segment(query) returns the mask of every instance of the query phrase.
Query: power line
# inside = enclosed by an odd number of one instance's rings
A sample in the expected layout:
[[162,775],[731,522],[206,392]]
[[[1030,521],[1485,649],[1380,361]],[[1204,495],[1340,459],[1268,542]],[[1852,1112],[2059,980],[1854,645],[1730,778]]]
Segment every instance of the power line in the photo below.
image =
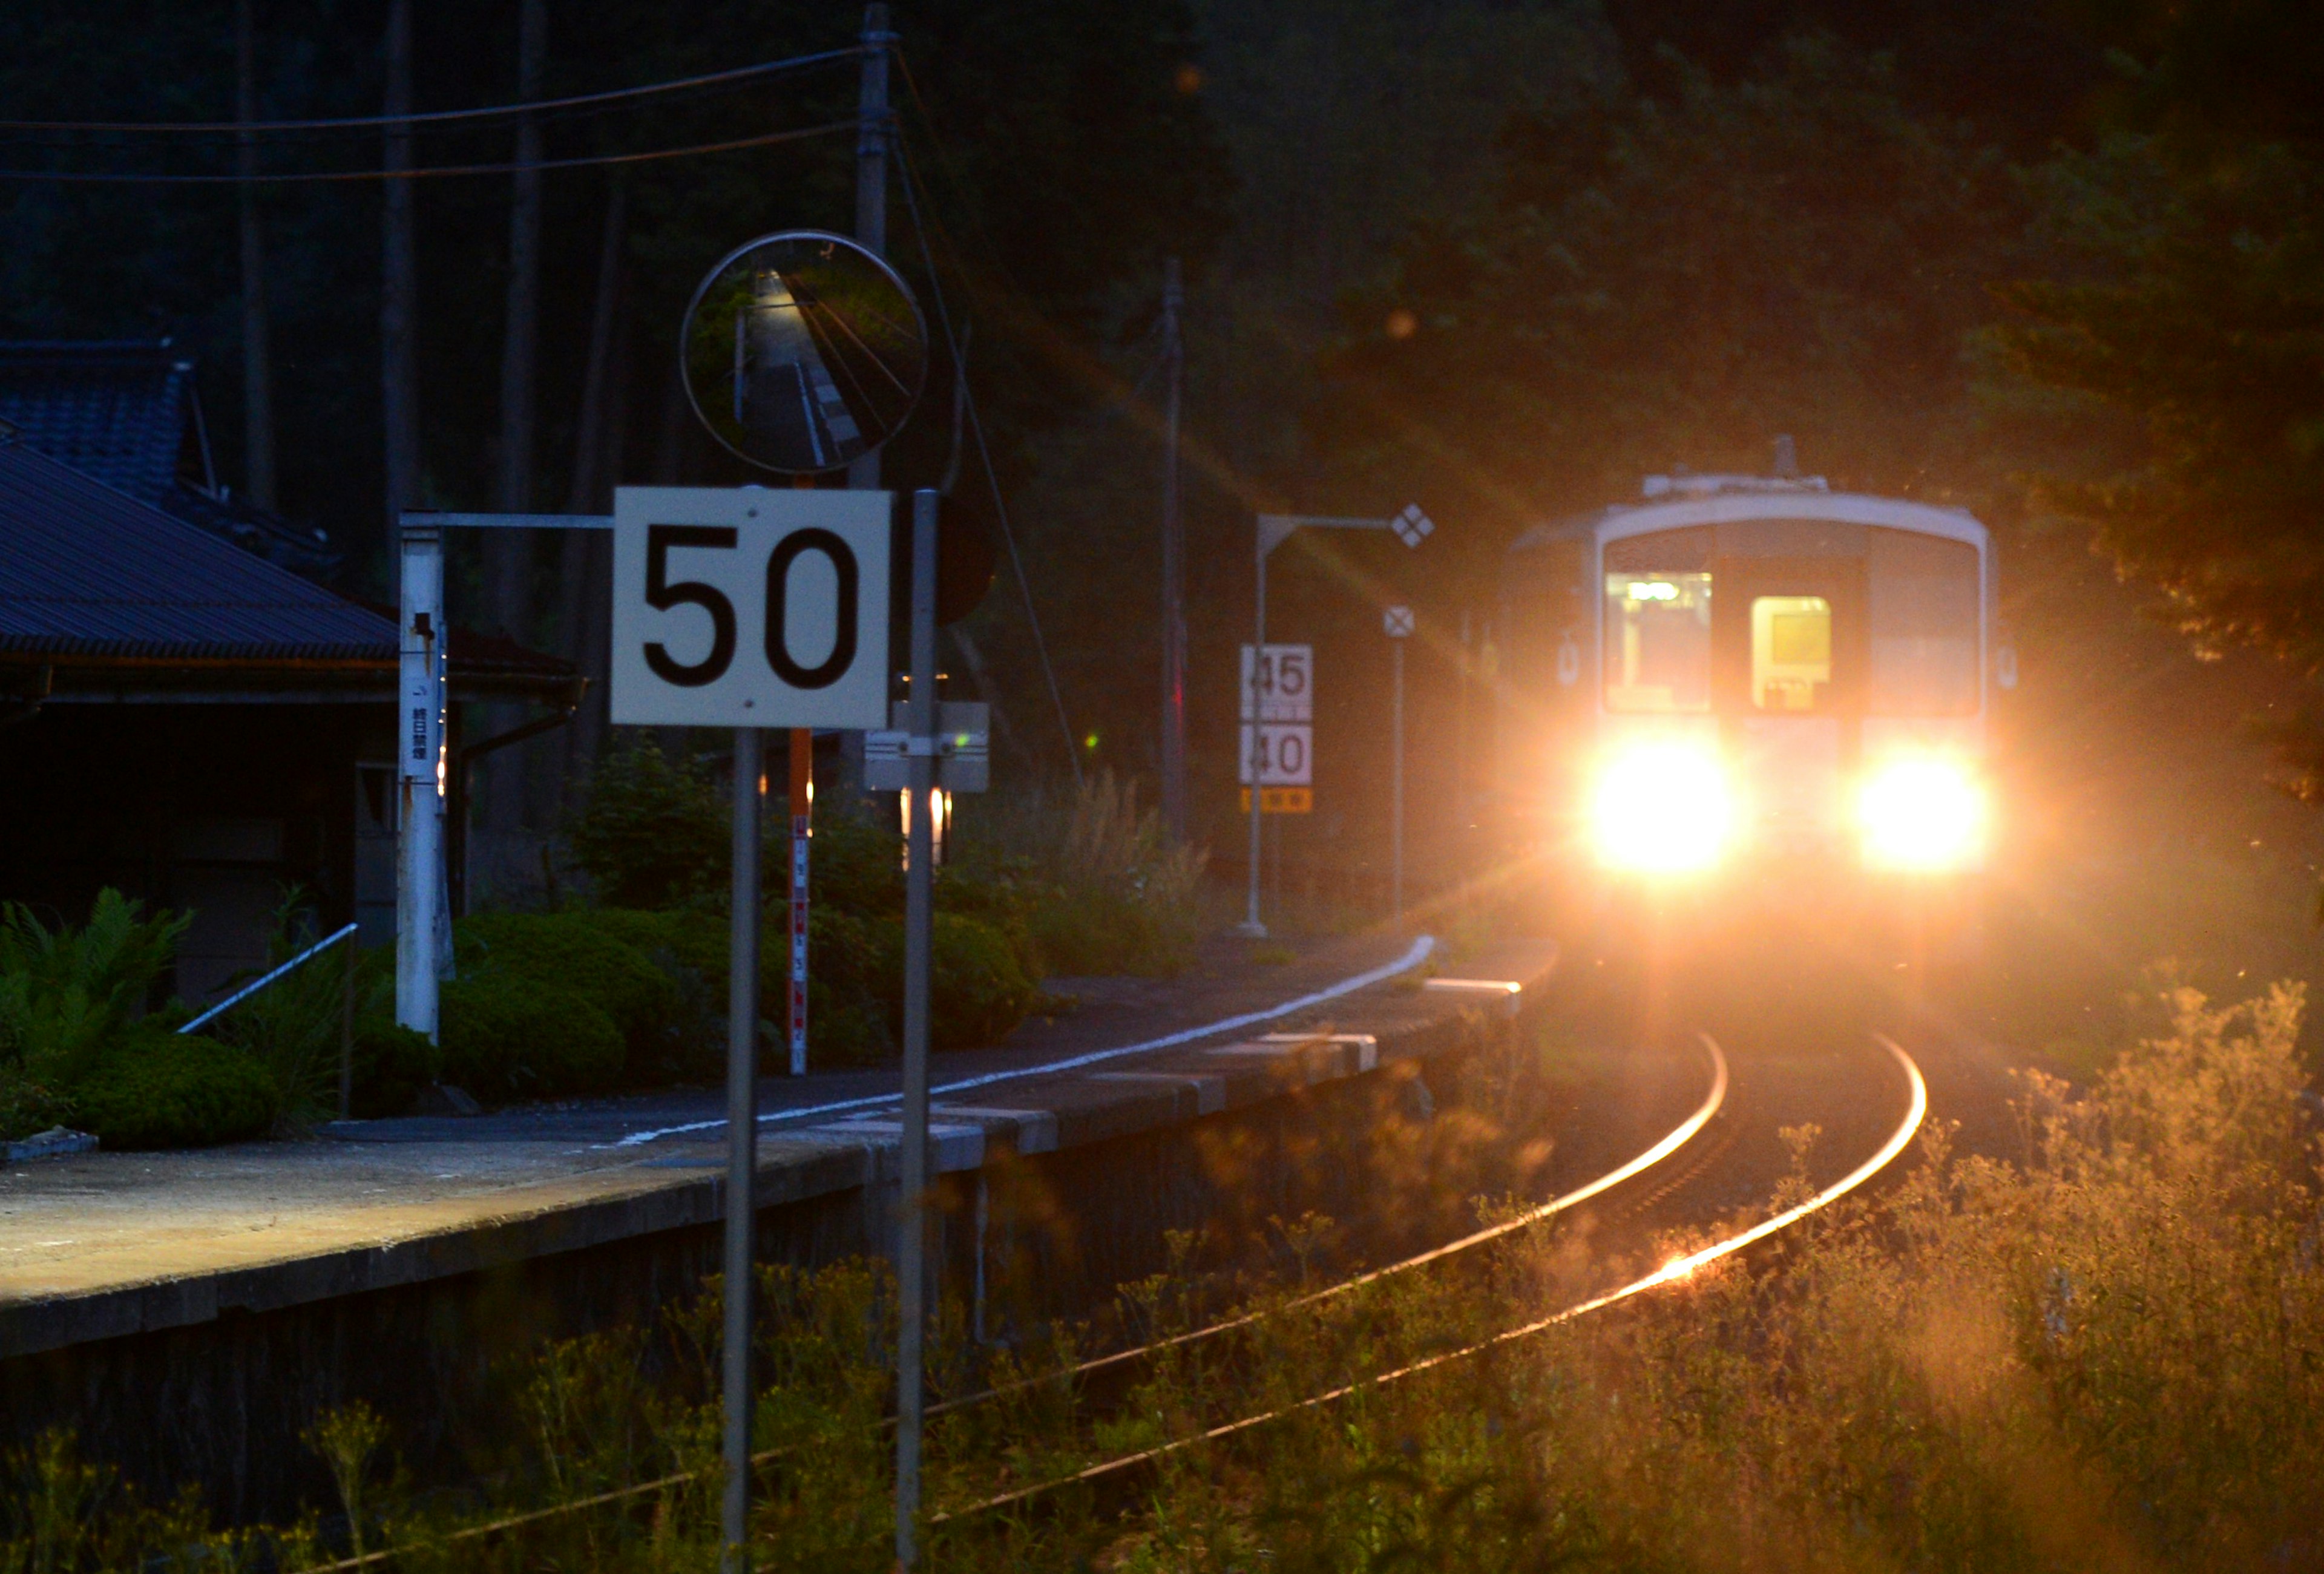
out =
[[0,170],[0,182],[165,186],[179,185],[300,184],[399,180],[428,178],[510,174],[521,170],[541,170],[637,163],[760,147],[855,129],[860,122],[852,117],[808,127],[720,142],[628,153],[600,154],[526,162],[500,162],[398,169],[239,174],[189,174]]
[[[973,393],[964,375],[962,382],[970,431],[973,434],[1014,573],[1019,582],[1038,659],[1068,752],[1068,760],[1078,789],[1084,784],[1079,750],[1061,695],[991,454]],[[918,242],[936,299],[939,324],[956,367],[962,364],[946,301],[929,244],[927,228],[915,191],[918,177],[899,125],[893,142],[898,152],[903,187]]]
[[494,119],[602,105],[730,83],[852,58],[862,52],[862,45],[853,44],[844,48],[685,78],[561,98],[469,109],[404,115],[269,122],[60,122],[0,120],[0,131],[56,133],[203,134],[244,134],[417,126]]

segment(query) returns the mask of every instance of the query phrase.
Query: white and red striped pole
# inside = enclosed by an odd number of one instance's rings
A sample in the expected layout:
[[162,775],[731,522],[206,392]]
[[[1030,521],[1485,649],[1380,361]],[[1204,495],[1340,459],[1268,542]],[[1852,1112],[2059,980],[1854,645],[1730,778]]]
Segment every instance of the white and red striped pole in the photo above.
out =
[[788,1036],[790,1075],[803,1076],[807,1068],[808,997],[807,950],[809,856],[812,802],[812,732],[807,729],[791,729],[789,740],[789,793],[791,846],[790,861]]

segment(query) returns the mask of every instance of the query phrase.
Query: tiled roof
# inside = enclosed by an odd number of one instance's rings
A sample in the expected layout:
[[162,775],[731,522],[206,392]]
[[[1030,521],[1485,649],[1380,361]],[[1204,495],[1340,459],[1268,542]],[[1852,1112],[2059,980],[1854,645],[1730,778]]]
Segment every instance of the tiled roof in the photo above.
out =
[[0,341],[0,419],[17,428],[21,441],[143,502],[158,503],[177,478],[195,360],[165,339],[155,341]]
[[70,658],[392,662],[398,648],[394,622],[34,450],[26,439],[0,440],[0,651]]

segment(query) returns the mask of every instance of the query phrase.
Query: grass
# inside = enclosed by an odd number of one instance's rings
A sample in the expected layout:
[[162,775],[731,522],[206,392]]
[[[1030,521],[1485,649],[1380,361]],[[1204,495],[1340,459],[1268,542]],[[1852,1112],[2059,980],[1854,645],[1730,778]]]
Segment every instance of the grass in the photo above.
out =
[[[2037,1072],[2018,1072],[2016,1153],[1964,1156],[1933,1127],[1914,1167],[1879,1195],[1839,1204],[1748,1260],[1729,1260],[1612,1312],[1314,1408],[1299,1401],[1527,1320],[1611,1282],[1620,1268],[1560,1228],[1533,1229],[1483,1261],[1394,1277],[1319,1302],[1293,1302],[1321,1279],[1335,1226],[1313,1215],[1276,1224],[1278,1275],[1248,1302],[1267,1315],[1248,1333],[1166,1351],[1111,1404],[1050,1381],[936,1421],[928,1434],[927,1503],[949,1513],[1136,1450],[1167,1449],[1124,1496],[1076,1487],[1016,1513],[977,1514],[931,1529],[934,1569],[1228,1574],[1231,1570],[2137,1570],[2313,1567],[2324,1560],[2324,1189],[2301,1098],[2302,990],[2285,985],[2228,1006],[2177,985],[2147,1001],[2153,1029],[2118,1046],[2080,1089]],[[431,1498],[403,1483],[378,1418],[353,1406],[318,1417],[309,1439],[337,1486],[332,1519],[226,1536],[188,1503],[149,1509],[55,1435],[8,1460],[0,1503],[0,1571],[272,1560],[288,1569],[356,1546],[419,1548],[399,1568],[710,1569],[715,1565],[716,1300],[669,1310],[658,1326],[549,1346],[530,1368],[506,1456],[475,1494]],[[884,1569],[892,1288],[882,1267],[853,1262],[817,1272],[765,1270],[755,1537],[762,1567]],[[1071,1367],[1085,1331],[1052,1323],[1009,1350],[980,1348],[948,1304],[931,1340],[937,1398]],[[1167,1336],[1214,1316],[1222,1278],[1188,1238],[1167,1270],[1125,1287],[1115,1320],[1136,1339]],[[496,1516],[659,1479],[651,1492],[483,1537],[445,1538]],[[1795,1169],[1764,1205],[1782,1208],[1807,1192],[1817,1132],[1786,1130]],[[1210,1442],[1206,1426],[1275,1409],[1279,1421]],[[1699,1241],[1672,1237],[1639,1255],[1647,1266]],[[1490,1220],[1515,1204],[1478,1199],[1471,1210]]]

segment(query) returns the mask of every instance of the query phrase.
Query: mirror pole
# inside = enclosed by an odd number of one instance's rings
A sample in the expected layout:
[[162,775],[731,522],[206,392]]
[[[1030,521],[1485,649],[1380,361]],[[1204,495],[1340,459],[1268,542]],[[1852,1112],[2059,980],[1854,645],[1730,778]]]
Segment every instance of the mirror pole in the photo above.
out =
[[930,987],[932,959],[934,737],[936,717],[936,636],[937,492],[923,488],[913,495],[910,648],[911,678],[908,704],[908,838],[903,1019],[903,1098],[899,1142],[899,1312],[895,1523],[896,1568],[914,1568],[919,1502],[923,1405],[923,1341],[927,1312],[926,1214],[929,1086]]
[[724,1485],[722,1509],[723,1574],[747,1574],[752,1398],[751,1383],[752,1307],[755,1223],[756,1043],[759,1017],[760,805],[763,788],[761,730],[734,729],[727,1117],[729,1152],[724,1228],[722,1374]]

